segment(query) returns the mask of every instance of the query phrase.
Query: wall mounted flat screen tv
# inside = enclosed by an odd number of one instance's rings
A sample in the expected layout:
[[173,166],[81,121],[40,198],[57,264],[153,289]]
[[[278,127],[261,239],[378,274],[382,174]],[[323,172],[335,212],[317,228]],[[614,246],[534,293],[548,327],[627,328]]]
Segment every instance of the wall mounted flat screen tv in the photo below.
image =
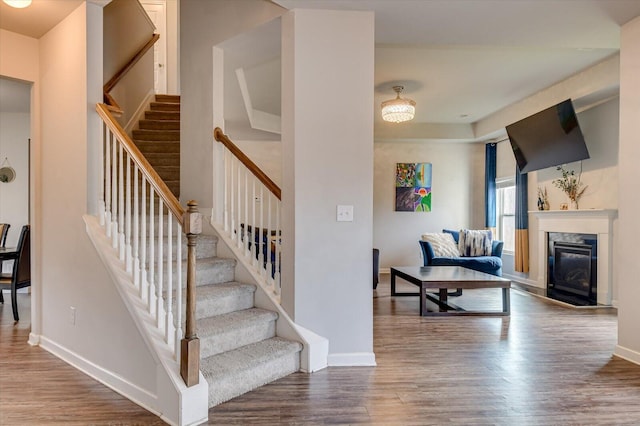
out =
[[525,173],[550,167],[590,158],[571,100],[569,99],[554,106],[507,126],[506,129],[520,173]]

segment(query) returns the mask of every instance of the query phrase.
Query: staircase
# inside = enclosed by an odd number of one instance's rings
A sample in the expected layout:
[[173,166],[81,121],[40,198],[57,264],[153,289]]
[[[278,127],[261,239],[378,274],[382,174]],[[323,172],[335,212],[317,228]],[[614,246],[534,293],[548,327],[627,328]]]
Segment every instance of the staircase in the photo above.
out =
[[[200,368],[209,385],[208,405],[212,407],[300,369],[300,343],[276,337],[276,325],[278,313],[254,307],[255,285],[235,282],[236,260],[217,257],[217,237],[209,235],[200,235],[198,239],[196,270],[197,288],[196,317],[201,359]],[[156,99],[139,122],[139,129],[132,132],[133,141],[177,198],[179,196],[180,154],[180,96],[156,95]],[[182,249],[182,257],[185,262],[187,250]],[[166,237],[168,220],[164,220]],[[169,249],[165,239],[164,253]],[[174,244],[172,251],[175,259],[176,249]],[[183,236],[183,248],[187,239]]]
[[201,351],[201,370],[209,385],[209,408],[299,370],[302,344],[276,337],[276,327],[277,313],[254,307],[255,285],[236,282],[234,275],[236,260],[217,257],[217,237],[209,235],[201,235],[198,240],[196,269],[197,285],[196,319]]
[[138,124],[138,129],[132,131],[132,139],[138,148],[164,181],[175,196],[179,199],[180,185],[180,96],[174,95],[156,95],[155,101],[151,102],[149,110],[145,111],[145,117]]

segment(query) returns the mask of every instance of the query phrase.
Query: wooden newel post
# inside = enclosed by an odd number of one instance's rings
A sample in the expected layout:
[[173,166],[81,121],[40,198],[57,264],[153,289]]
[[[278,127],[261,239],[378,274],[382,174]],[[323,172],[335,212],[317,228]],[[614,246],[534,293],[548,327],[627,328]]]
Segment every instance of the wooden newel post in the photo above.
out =
[[183,217],[183,229],[187,237],[187,274],[186,315],[185,336],[181,342],[181,355],[180,372],[183,379],[188,387],[198,384],[199,378],[200,343],[197,336],[195,316],[196,302],[196,252],[197,236],[202,232],[202,217],[198,210],[196,201],[192,200],[187,203],[188,208]]

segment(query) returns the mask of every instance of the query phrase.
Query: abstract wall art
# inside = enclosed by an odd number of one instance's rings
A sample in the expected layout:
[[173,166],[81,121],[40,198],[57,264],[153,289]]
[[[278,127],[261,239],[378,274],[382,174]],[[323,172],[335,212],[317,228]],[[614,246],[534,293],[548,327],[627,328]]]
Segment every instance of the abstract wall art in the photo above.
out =
[[432,163],[397,163],[396,168],[396,190],[395,211],[431,212],[431,191]]

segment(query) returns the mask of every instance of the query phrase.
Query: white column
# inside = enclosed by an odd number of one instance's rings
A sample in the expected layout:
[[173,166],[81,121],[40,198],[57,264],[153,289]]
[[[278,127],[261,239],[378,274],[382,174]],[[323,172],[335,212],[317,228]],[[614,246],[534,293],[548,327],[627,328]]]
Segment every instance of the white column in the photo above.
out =
[[619,233],[615,264],[618,282],[618,344],[614,353],[640,364],[640,335],[637,331],[637,326],[640,321],[640,311],[637,306],[640,296],[640,262],[638,262],[638,242],[640,238],[640,226],[638,220],[640,213],[640,194],[637,190],[637,183],[640,179],[640,169],[637,164],[640,159],[640,145],[638,141],[640,126],[638,119],[640,115],[640,81],[636,78],[640,72],[640,16],[622,26],[621,35],[620,66],[620,130],[619,153],[619,220],[618,225]]
[[[374,15],[370,12],[311,10],[298,9],[283,15],[282,28],[282,109],[283,207],[282,304],[296,322],[329,340],[329,365],[373,365],[372,292],[371,270],[372,256],[374,36]],[[354,217],[353,222],[336,222],[336,205],[353,205]]]

